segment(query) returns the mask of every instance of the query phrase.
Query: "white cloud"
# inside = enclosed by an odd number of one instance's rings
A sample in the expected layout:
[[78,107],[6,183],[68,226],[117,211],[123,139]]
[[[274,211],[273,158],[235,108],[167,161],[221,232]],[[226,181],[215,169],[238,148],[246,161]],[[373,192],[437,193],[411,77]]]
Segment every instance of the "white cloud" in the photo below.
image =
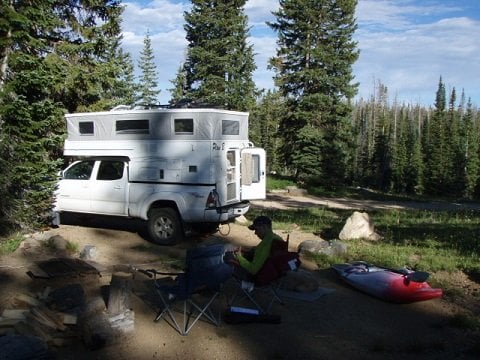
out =
[[[480,56],[480,44],[474,35],[480,31],[480,22],[466,17],[452,17],[452,13],[459,9],[442,6],[438,8],[405,6],[399,1],[379,1],[376,14],[372,9],[364,19],[361,15],[367,5],[377,4],[377,1],[364,0],[359,3],[363,8],[359,6],[359,31],[354,35],[361,51],[359,60],[354,66],[355,80],[360,82],[359,95],[365,98],[373,94],[373,79],[379,80],[389,88],[389,94],[392,101],[396,94],[399,100],[429,105],[433,103],[440,75],[449,90],[454,86],[459,94],[464,87],[467,96],[476,97],[478,102],[478,87],[476,83],[477,76],[480,72],[480,64],[476,61]],[[434,21],[420,22],[417,17],[412,17],[411,14],[432,14],[435,10],[438,19]],[[443,16],[438,16],[445,11],[450,12]]]
[[437,3],[433,2],[429,5],[423,2],[412,0],[359,0],[356,10],[356,16],[361,28],[366,27],[378,27],[390,31],[399,30],[407,28],[412,24],[412,17],[429,17],[446,13],[450,13],[462,10],[458,7],[453,7],[443,3]]
[[144,35],[149,31],[152,34],[160,32],[171,31],[175,29],[182,29],[184,21],[183,16],[184,11],[188,8],[186,3],[173,3],[167,0],[154,0],[147,4],[148,5],[141,6],[134,2],[128,2],[124,11],[122,27],[123,31]]
[[273,21],[274,19],[272,12],[278,10],[279,4],[277,0],[247,0],[245,7],[245,12],[249,19],[250,25],[258,27],[264,27],[268,26],[264,23],[267,21]]

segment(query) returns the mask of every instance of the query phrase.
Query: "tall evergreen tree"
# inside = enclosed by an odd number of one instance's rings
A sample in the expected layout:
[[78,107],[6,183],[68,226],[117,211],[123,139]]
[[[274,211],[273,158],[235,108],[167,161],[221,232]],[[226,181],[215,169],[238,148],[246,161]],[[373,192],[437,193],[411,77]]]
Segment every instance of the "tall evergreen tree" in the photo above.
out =
[[352,66],[358,57],[356,42],[351,39],[356,28],[355,17],[356,0],[280,0],[280,8],[275,14],[276,22],[268,24],[278,33],[278,42],[277,54],[270,62],[276,73],[275,80],[283,96],[287,97],[289,109],[288,114],[282,121],[281,130],[285,145],[284,152],[287,164],[295,170],[297,177],[331,186],[344,183],[347,171],[347,164],[351,157],[352,140],[350,118],[352,108],[350,101],[356,93],[358,85],[352,83],[353,79]]
[[192,9],[184,14],[186,23],[185,27],[188,46],[186,60],[183,66],[183,70],[177,73],[177,80],[173,81],[176,88],[173,95],[184,94],[189,101],[208,104],[236,110],[248,110],[254,105],[255,97],[255,85],[252,78],[252,74],[255,68],[252,45],[247,43],[248,31],[247,17],[244,13],[245,0],[192,0]]
[[473,107],[470,98],[467,104],[466,111],[464,118],[464,127],[465,131],[464,140],[464,149],[463,147],[465,161],[464,162],[464,177],[465,186],[463,196],[469,199],[473,198],[475,194],[475,190],[480,181],[480,150],[479,141],[480,133],[478,132],[479,128],[475,126]]
[[158,104],[158,96],[160,92],[157,88],[158,85],[157,80],[157,74],[154,55],[149,34],[147,34],[144,39],[144,46],[138,64],[141,70],[141,74],[139,86],[139,93],[137,102],[139,105],[146,106]]
[[414,111],[410,110],[406,115],[406,137],[407,161],[405,172],[405,190],[407,194],[423,194],[423,173],[424,169],[423,158],[423,150],[421,145],[421,141],[419,128],[415,122]]
[[177,69],[176,77],[170,81],[174,87],[169,90],[171,95],[170,104],[179,104],[181,101],[186,99],[186,89],[187,85],[186,80],[186,73],[183,64]]
[[458,196],[462,194],[465,187],[465,182],[464,169],[465,165],[464,150],[464,135],[462,135],[463,130],[460,121],[460,113],[456,107],[456,103],[457,97],[455,87],[453,87],[450,96],[447,117],[446,115],[447,125],[446,127],[448,136],[446,137],[448,150],[448,168],[445,169],[446,176],[448,180],[448,186],[452,195]]
[[278,92],[269,90],[260,97],[257,105],[253,109],[250,114],[249,121],[249,138],[253,141],[256,146],[260,146],[266,150],[268,162],[268,171],[283,172],[284,165],[280,156],[278,156],[281,145],[281,139],[278,135],[278,130],[279,120],[285,112],[285,106],[283,99]]
[[448,169],[448,150],[446,136],[446,94],[445,85],[440,77],[435,100],[435,110],[433,115],[428,124],[428,129],[424,133],[425,138],[424,142],[426,171],[425,172],[425,188],[426,192],[434,195],[447,194],[449,190],[446,183],[445,170]]
[[28,2],[18,1],[1,2],[1,13],[6,15],[0,23],[0,57],[2,86],[0,96],[0,166],[4,169],[0,176],[0,223],[20,228],[33,227],[45,221],[52,202],[52,193],[60,164],[62,140],[65,131],[63,117],[65,111],[94,108],[101,104],[106,107],[119,101],[114,91],[106,91],[115,88],[123,71],[122,63],[117,56],[120,37],[120,15],[123,10],[118,1],[72,1],[37,0]]

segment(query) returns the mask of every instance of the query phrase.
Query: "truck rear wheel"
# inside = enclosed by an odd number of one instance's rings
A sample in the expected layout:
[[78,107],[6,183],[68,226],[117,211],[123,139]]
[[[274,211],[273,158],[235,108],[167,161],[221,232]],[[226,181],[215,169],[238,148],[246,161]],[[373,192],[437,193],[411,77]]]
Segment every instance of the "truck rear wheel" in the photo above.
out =
[[182,240],[184,236],[183,231],[179,217],[176,211],[170,208],[158,208],[150,210],[147,226],[150,237],[153,242],[160,245],[170,245]]

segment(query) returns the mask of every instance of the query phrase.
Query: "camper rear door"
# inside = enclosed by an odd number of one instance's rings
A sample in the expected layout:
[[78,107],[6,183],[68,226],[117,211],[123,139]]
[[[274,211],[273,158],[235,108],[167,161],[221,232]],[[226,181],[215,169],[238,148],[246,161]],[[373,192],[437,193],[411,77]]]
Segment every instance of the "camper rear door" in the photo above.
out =
[[266,157],[265,150],[261,148],[246,148],[241,150],[241,200],[245,200],[264,199],[266,196]]

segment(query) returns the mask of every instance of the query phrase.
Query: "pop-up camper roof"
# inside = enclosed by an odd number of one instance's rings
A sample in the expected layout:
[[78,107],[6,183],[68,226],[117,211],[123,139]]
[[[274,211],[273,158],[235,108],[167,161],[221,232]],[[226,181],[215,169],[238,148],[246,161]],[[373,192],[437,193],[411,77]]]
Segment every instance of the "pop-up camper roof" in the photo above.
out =
[[157,109],[153,110],[126,110],[103,112],[66,114],[68,136],[68,141],[73,141],[140,140],[248,140],[248,113],[213,109]]
[[[66,119],[68,134],[64,147],[64,156],[145,156],[160,149],[170,148],[169,153],[175,153],[178,148],[183,147],[192,142],[215,142],[220,144],[226,141],[240,142],[248,145],[248,113],[225,110],[211,109],[156,109],[152,110],[119,110],[104,112],[67,114]],[[176,145],[167,145],[169,141],[176,142]]]

